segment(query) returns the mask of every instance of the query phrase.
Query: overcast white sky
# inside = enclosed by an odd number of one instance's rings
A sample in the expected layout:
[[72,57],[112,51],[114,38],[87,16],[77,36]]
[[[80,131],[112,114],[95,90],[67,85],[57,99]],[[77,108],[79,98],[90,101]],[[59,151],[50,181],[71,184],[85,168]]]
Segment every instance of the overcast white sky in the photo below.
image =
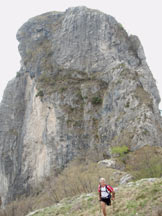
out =
[[[85,6],[96,9],[100,10],[115,17],[122,24],[129,34],[133,34],[138,35],[141,41],[144,48],[147,60],[154,77],[156,79],[158,88],[162,99],[162,77],[161,73],[162,69],[162,61],[161,57],[162,45],[162,0],[93,0],[23,0],[6,0],[1,2],[0,22],[1,30],[0,39],[1,47],[0,58],[1,56],[0,67],[1,70],[0,75],[0,100],[1,100],[5,86],[6,86],[7,82],[15,76],[20,67],[20,57],[18,51],[18,43],[16,39],[16,33],[19,27],[30,18],[37,15],[50,11],[65,11],[68,7],[81,6]],[[160,109],[162,109],[162,102],[160,105]]]

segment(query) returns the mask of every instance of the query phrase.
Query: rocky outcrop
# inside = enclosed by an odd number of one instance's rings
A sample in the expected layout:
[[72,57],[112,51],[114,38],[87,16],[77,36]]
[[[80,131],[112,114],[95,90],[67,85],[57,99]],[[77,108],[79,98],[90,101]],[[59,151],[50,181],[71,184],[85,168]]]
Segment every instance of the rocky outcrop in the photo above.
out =
[[99,166],[103,166],[109,168],[114,168],[115,170],[116,166],[116,161],[111,159],[107,159],[105,160],[99,161],[98,164]]
[[83,7],[69,8],[64,12],[51,12],[29,19],[18,31],[17,36],[21,58],[21,67],[15,79],[9,82],[5,91],[0,107],[0,193],[2,197],[3,203],[7,203],[20,194],[30,192],[30,185],[35,185],[45,176],[49,175],[52,170],[62,167],[79,154],[86,154],[88,150],[96,157],[101,153],[106,157],[111,155],[111,147],[115,145],[127,145],[130,150],[135,150],[145,145],[162,145],[161,140],[162,129],[158,106],[160,99],[156,83],[146,62],[144,51],[137,36],[129,36],[123,28],[113,17],[100,12]]
[[120,184],[122,184],[120,185],[125,184],[131,181],[132,179],[133,181],[133,176],[129,174],[124,175],[120,180]]

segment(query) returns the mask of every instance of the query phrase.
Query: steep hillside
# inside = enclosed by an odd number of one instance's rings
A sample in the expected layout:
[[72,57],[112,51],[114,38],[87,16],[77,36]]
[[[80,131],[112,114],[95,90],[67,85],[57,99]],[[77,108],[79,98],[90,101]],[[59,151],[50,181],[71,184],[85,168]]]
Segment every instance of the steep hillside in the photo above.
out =
[[[116,190],[116,198],[110,207],[107,207],[107,211],[108,215],[119,216],[136,216],[134,215],[143,216],[162,216],[162,179],[143,179],[136,182],[131,182],[123,186],[119,186]],[[90,194],[85,194],[75,197],[67,199],[62,200],[61,202],[56,205],[30,213],[28,216],[69,216],[96,216],[100,215],[100,208],[97,195],[98,194],[92,193]]]
[[154,78],[147,64],[142,46],[137,36],[129,36],[122,26],[111,16],[96,10],[92,10],[85,7],[68,8],[65,12],[49,12],[30,19],[18,30],[17,36],[21,58],[21,67],[15,78],[8,83],[0,107],[0,194],[4,205],[23,194],[29,194],[32,187],[36,186],[46,177],[60,169],[64,168],[71,160],[78,156],[83,158],[87,155],[97,161],[110,157],[112,147],[126,145],[131,152],[146,145],[162,146],[162,128],[161,119],[158,107],[160,99]]
[[[114,215],[133,216],[138,212],[139,215],[148,215],[161,216],[161,214],[157,214],[157,210],[161,211],[160,204],[162,196],[161,192],[162,162],[162,147],[154,147],[146,146],[134,152],[128,152],[114,158],[100,161],[97,163],[90,160],[88,155],[86,160],[81,157],[69,163],[64,170],[60,171],[57,173],[52,173],[30,191],[30,194],[18,197],[17,199],[6,206],[5,209],[1,208],[0,211],[0,216],[25,216],[31,212],[36,212],[33,215],[70,215],[78,214],[83,216],[95,214],[98,214],[99,209],[98,207],[97,194],[96,194],[99,178],[104,177],[106,178],[106,182],[116,189],[116,194],[116,210],[113,209],[114,205],[110,208],[110,212],[114,211]],[[133,180],[135,182],[129,182]],[[41,211],[36,209],[42,209]]]

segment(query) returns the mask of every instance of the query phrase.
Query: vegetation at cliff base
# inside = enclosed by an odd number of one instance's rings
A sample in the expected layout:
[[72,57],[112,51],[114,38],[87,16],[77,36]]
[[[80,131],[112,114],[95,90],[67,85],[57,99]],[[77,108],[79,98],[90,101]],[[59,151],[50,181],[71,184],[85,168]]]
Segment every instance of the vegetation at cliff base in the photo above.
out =
[[[128,151],[128,146],[117,146],[112,148],[112,152],[116,154],[115,158],[117,169],[108,168],[105,166],[98,164],[96,160],[90,160],[90,154],[84,154],[85,152],[66,166],[63,170],[55,170],[51,171],[51,176],[46,177],[37,187],[32,189],[29,196],[21,196],[7,206],[5,210],[0,210],[0,216],[25,216],[30,212],[34,213],[30,215],[39,216],[64,216],[68,215],[73,216],[75,215],[80,216],[98,216],[99,210],[98,196],[96,192],[99,178],[104,176],[109,184],[115,188],[116,192],[116,198],[115,205],[108,208],[109,214],[115,216],[160,216],[162,211],[161,207],[162,197],[162,160],[161,156],[162,152],[162,147],[154,147],[146,146],[134,152]],[[134,180],[140,179],[140,180],[122,185],[119,184],[121,178],[128,173],[132,173]],[[127,172],[120,171],[124,169]]]
[[[162,179],[149,180],[145,179],[146,180],[142,180],[116,188],[116,199],[112,206],[108,207],[107,208],[108,215],[119,216],[136,216],[134,215],[143,216],[162,216],[162,209],[161,205],[162,201]],[[98,199],[98,195],[95,193],[90,193],[88,194],[84,194],[71,198],[67,198],[63,200],[59,203],[50,207],[40,210],[39,210],[31,215],[35,216],[52,216],[50,215],[57,216],[77,216],[99,216],[100,210]]]

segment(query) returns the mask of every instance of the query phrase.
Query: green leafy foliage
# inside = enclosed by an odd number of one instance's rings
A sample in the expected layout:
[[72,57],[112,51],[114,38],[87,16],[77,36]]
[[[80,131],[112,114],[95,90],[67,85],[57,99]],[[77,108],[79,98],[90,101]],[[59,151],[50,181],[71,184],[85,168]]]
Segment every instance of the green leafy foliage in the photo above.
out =
[[119,154],[119,156],[123,156],[125,154],[129,152],[129,148],[125,145],[121,146],[115,146],[111,148],[112,154]]
[[21,75],[20,71],[19,73],[18,71],[16,74],[16,77],[20,77]]
[[40,96],[38,97],[43,97],[44,95],[43,91],[41,90],[40,89],[36,95],[36,97]]
[[102,98],[98,96],[92,97],[92,100],[91,101],[93,105],[98,105],[102,103]]

